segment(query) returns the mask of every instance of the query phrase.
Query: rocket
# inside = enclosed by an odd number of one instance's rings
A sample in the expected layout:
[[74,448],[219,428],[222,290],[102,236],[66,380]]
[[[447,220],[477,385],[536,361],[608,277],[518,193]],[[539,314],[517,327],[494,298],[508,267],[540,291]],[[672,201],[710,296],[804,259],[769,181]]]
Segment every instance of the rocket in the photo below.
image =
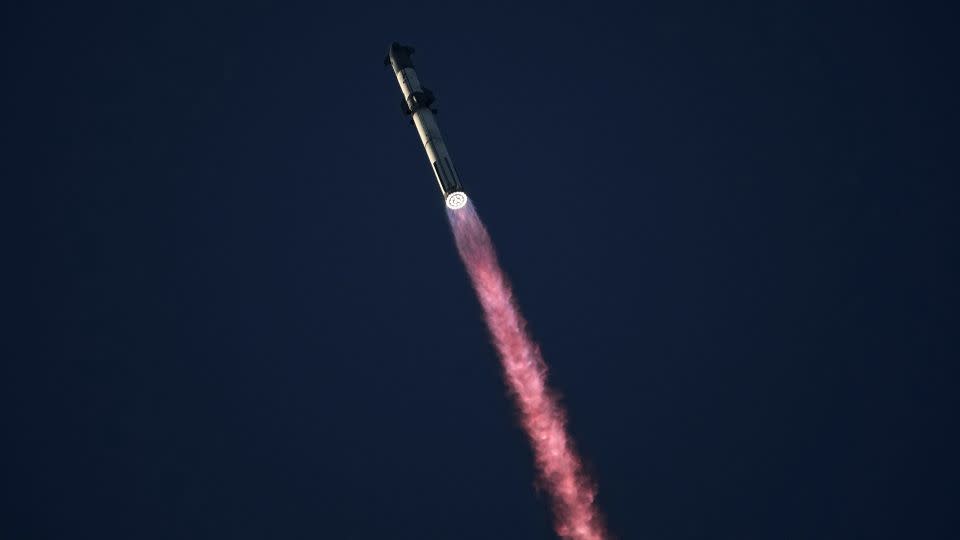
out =
[[390,47],[388,55],[383,63],[392,67],[403,94],[402,107],[404,114],[410,117],[417,130],[428,158],[431,163],[442,195],[448,208],[459,209],[466,205],[468,199],[464,191],[435,118],[436,110],[432,107],[435,100],[433,93],[421,85],[411,59],[414,49],[394,42]]

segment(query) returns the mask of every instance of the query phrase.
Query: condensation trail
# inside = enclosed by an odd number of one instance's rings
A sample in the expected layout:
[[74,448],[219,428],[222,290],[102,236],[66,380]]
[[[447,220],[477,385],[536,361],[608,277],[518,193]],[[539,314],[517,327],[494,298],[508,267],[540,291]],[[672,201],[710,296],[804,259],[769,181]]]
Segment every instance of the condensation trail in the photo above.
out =
[[509,282],[500,267],[490,238],[471,202],[459,210],[447,210],[458,249],[478,296],[503,367],[507,384],[516,401],[524,428],[531,442],[540,478],[553,503],[557,533],[561,538],[575,540],[603,540],[606,535],[600,514],[594,503],[596,489],[587,475],[566,430],[565,414],[556,397],[546,385],[546,366],[535,343],[526,331],[526,324],[515,302]]

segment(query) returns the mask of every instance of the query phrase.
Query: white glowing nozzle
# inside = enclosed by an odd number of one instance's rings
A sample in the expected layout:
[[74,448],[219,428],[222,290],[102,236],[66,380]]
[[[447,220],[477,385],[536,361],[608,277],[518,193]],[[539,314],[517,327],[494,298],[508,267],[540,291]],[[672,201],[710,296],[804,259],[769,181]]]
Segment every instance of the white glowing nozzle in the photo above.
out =
[[458,191],[457,192],[453,192],[447,195],[445,201],[448,208],[455,210],[462,208],[467,204],[468,200],[467,196],[464,192]]

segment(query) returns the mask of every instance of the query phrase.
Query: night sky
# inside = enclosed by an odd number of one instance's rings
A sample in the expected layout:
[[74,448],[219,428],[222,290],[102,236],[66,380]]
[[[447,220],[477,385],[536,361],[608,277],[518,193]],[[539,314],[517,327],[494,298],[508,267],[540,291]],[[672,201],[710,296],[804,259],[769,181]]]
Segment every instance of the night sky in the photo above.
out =
[[438,119],[462,179],[486,222],[569,413],[570,428],[600,488],[599,504],[620,539],[960,539],[958,408],[958,244],[956,15],[907,3],[749,1],[518,5],[485,3],[196,3],[204,6],[11,3],[0,9],[4,99],[3,142],[5,318],[0,378],[0,539],[552,539],[547,496],[536,488],[531,453],[507,395],[476,299],[456,254],[433,173],[413,128],[401,114],[399,86],[382,60],[391,41],[413,44],[421,80],[437,94]]

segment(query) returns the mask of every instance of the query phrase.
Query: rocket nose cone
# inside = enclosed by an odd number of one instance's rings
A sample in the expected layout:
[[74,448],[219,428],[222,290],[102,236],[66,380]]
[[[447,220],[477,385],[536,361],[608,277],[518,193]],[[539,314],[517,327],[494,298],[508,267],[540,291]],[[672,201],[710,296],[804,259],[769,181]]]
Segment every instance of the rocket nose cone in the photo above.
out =
[[413,47],[403,45],[397,42],[393,42],[389,48],[388,57],[389,61],[397,72],[406,68],[412,68],[413,64],[410,56],[414,51]]

